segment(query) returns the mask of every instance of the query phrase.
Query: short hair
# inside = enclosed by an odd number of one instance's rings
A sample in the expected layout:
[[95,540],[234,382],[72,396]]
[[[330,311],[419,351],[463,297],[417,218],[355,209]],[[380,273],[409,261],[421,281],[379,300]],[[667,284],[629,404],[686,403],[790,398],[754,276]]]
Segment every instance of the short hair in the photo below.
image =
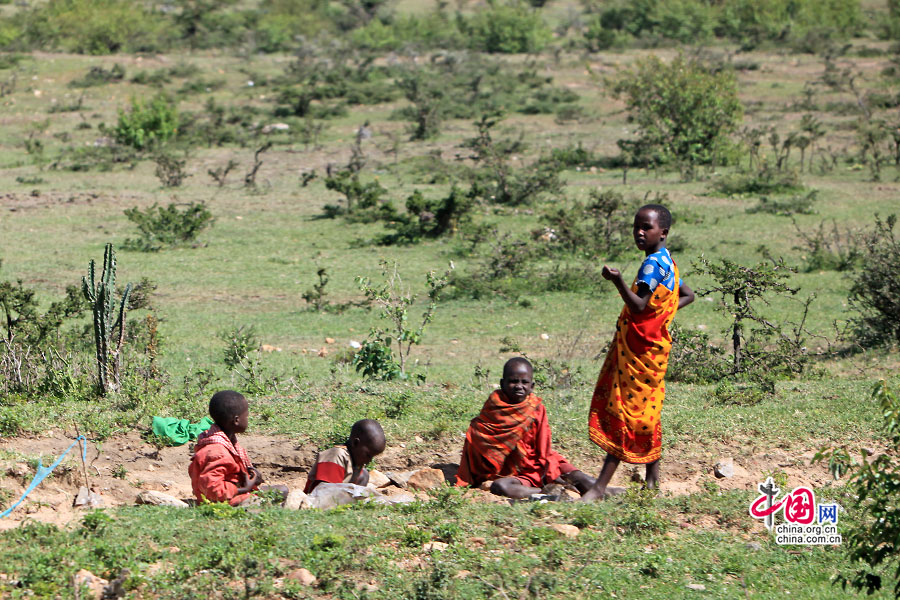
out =
[[386,442],[385,436],[383,429],[378,421],[371,419],[365,419],[355,422],[351,428],[350,437],[355,437],[368,446],[370,445],[383,446]]
[[529,371],[534,372],[533,365],[525,358],[520,356],[518,357],[514,357],[510,359],[504,364],[503,371],[503,377],[505,378],[507,371],[512,369],[516,365],[520,364],[526,366]]
[[216,424],[220,426],[226,423],[234,417],[240,415],[246,408],[247,402],[244,396],[238,392],[230,390],[223,390],[215,393],[212,397],[209,404],[209,411],[210,415]]
[[658,204],[648,204],[639,208],[637,212],[640,212],[644,210],[652,210],[656,212],[659,226],[663,229],[670,229],[672,224],[672,217],[670,211],[665,206]]

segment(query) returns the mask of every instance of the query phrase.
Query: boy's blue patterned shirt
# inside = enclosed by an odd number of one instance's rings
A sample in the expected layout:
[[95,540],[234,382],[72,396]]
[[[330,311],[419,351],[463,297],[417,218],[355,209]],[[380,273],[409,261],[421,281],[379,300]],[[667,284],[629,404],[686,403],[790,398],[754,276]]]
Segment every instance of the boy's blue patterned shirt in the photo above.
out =
[[[670,254],[667,248],[662,249],[647,256],[640,267],[636,282],[646,284],[652,293],[660,283],[671,291],[675,290],[674,263]],[[679,279],[679,285],[681,285],[681,279]]]

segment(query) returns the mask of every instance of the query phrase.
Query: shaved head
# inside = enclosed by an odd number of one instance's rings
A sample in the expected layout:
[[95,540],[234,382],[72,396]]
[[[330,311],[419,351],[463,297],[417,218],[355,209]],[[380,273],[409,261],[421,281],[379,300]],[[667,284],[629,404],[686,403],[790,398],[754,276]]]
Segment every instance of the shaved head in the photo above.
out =
[[524,367],[528,372],[533,373],[533,366],[525,357],[515,357],[510,359],[504,364],[503,371],[503,378],[506,379],[508,374],[520,367]]
[[216,392],[211,399],[209,405],[209,413],[216,424],[223,428],[236,416],[241,415],[248,407],[248,403],[243,395],[235,391],[229,390]]
[[350,437],[359,439],[360,443],[371,449],[376,454],[380,454],[384,449],[386,445],[386,439],[382,428],[378,421],[371,419],[365,419],[355,422],[351,428]]

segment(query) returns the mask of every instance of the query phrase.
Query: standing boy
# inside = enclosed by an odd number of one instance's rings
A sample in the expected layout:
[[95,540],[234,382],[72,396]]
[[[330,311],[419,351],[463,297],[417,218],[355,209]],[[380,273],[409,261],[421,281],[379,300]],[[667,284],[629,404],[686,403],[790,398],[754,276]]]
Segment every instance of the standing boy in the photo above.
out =
[[492,481],[490,491],[495,494],[516,498],[525,498],[542,491],[543,486],[567,480],[583,493],[593,485],[593,479],[577,469],[551,447],[551,433],[545,408],[541,398],[533,394],[533,367],[527,359],[516,356],[505,363],[499,390],[494,391],[485,403],[479,416],[472,420],[467,432],[457,477],[457,486],[477,486],[486,481]]
[[618,321],[615,335],[596,385],[589,414],[589,438],[608,453],[595,485],[582,497],[585,502],[607,497],[607,487],[620,461],[635,464],[646,464],[646,488],[653,489],[658,486],[661,449],[661,433],[660,418],[665,391],[664,379],[671,343],[668,328],[677,310],[694,301],[694,292],[680,280],[677,266],[666,248],[666,240],[671,224],[671,214],[663,205],[651,204],[639,208],[634,220],[633,233],[636,246],[647,255],[632,286],[627,286],[619,270],[603,266],[602,277],[613,282],[625,304]]

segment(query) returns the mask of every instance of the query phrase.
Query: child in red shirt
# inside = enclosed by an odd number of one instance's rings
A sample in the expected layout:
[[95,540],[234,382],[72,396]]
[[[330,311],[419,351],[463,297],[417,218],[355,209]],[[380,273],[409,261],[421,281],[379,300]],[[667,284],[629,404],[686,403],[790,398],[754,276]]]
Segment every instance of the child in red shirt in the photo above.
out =
[[[236,434],[247,430],[249,418],[249,405],[244,396],[237,392],[228,390],[215,393],[209,403],[210,415],[216,424],[198,437],[189,469],[193,492],[198,501],[223,502],[236,506],[252,499],[252,492],[258,489],[263,480],[262,475],[252,464],[246,452],[237,441]],[[286,495],[288,489],[284,486],[265,486],[277,489]]]
[[310,471],[304,493],[310,493],[320,483],[351,483],[363,486],[368,485],[369,475],[365,467],[373,458],[385,451],[386,441],[382,427],[376,420],[364,419],[354,423],[345,447],[335,447],[319,453],[315,463]]

